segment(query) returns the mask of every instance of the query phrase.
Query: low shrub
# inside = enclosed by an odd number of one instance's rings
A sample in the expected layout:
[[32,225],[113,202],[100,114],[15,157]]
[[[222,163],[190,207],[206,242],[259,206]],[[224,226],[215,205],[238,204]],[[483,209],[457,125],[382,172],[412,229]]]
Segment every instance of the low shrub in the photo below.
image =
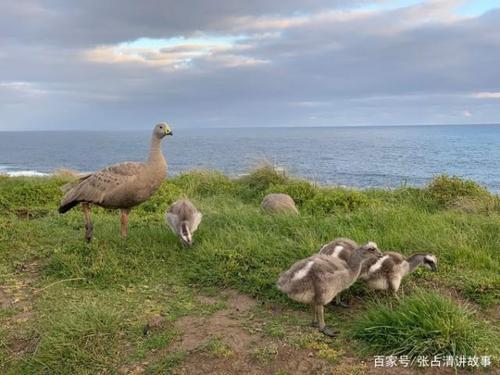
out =
[[308,201],[313,198],[317,191],[317,190],[312,184],[307,181],[297,180],[292,180],[285,184],[271,185],[266,191],[264,195],[272,193],[284,193],[290,195],[299,207],[304,205]]
[[426,188],[426,191],[429,197],[440,207],[449,207],[462,199],[467,198],[469,202],[473,202],[477,206],[478,202],[491,200],[492,197],[488,190],[476,182],[471,180],[464,179],[454,176],[441,175],[434,178]]
[[22,178],[6,178],[0,180],[0,209],[8,210],[13,209],[56,208],[62,196],[61,186],[66,182],[60,179],[44,178],[32,178],[24,177]]
[[248,174],[238,179],[237,182],[240,188],[240,195],[247,200],[262,199],[271,185],[284,185],[288,180],[288,178],[284,172],[277,171],[271,164],[266,164],[253,170]]
[[165,212],[172,203],[183,195],[183,191],[176,184],[169,180],[164,181],[158,191],[148,200],[139,206],[136,210],[141,211],[148,213]]
[[324,189],[317,192],[313,198],[308,201],[305,205],[306,210],[314,214],[331,214],[339,210],[353,211],[361,207],[369,206],[373,201],[364,193],[359,191],[343,189]]
[[191,172],[183,174],[176,178],[175,178],[174,182],[184,193],[189,195],[208,196],[231,193],[235,190],[234,183],[226,176],[220,172],[216,171],[191,171]]

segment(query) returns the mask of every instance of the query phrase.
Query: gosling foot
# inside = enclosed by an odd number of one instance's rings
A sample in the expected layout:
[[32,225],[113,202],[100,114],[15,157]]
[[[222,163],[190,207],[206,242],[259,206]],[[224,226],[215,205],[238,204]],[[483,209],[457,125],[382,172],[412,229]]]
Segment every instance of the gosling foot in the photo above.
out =
[[326,327],[322,327],[324,328],[319,331],[329,337],[334,337],[338,335],[339,333],[338,331],[334,331],[325,326]]
[[350,308],[350,305],[347,303],[343,301],[339,301],[335,303],[335,305],[343,308]]

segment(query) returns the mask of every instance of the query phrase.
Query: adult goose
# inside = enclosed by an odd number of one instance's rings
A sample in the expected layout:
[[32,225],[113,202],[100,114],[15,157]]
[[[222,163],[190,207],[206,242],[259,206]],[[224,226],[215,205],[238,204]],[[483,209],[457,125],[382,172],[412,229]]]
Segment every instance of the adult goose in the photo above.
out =
[[64,213],[80,203],[83,209],[86,229],[85,237],[88,243],[92,240],[93,228],[90,212],[90,206],[94,204],[105,208],[121,210],[121,236],[125,238],[128,232],[128,216],[131,208],[145,201],[155,193],[167,176],[167,164],[161,149],[161,141],[167,135],[174,135],[171,129],[167,123],[160,123],[155,126],[152,134],[149,158],[145,163],[127,162],[111,165],[97,172],[86,175],[80,178],[74,183],[66,187],[66,191],[59,208],[59,213]]

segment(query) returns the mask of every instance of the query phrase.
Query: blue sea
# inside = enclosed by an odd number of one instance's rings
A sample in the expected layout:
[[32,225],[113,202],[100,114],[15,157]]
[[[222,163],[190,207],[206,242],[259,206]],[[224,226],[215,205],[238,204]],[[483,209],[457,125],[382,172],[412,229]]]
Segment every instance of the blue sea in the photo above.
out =
[[[472,179],[484,185],[494,192],[500,192],[500,125],[476,125],[472,126],[351,127],[311,128],[248,128],[190,129],[174,128],[174,136],[165,138],[163,150],[169,164],[169,174],[174,175],[194,169],[216,169],[232,176],[244,174],[252,167],[266,160],[277,166],[285,168],[293,175],[304,177],[324,185],[342,185],[362,188],[371,187],[398,187],[404,185],[422,186],[435,175],[444,173]],[[124,161],[143,161],[147,156],[151,131],[101,131],[0,132],[0,173],[12,175],[45,175],[59,168],[68,168],[84,172],[97,170],[109,164]]]

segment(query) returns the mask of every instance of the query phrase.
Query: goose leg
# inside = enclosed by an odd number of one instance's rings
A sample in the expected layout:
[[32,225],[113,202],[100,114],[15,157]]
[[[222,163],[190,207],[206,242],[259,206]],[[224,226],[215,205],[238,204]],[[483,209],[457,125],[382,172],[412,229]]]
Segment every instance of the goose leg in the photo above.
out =
[[318,316],[317,318],[316,308],[315,304],[311,304],[312,313],[312,317],[311,326],[316,328],[319,327]]
[[121,214],[121,236],[122,238],[126,238],[128,234],[128,217],[130,210],[131,209],[122,209],[120,210]]
[[84,215],[85,223],[85,230],[86,230],[85,234],[85,238],[88,243],[92,240],[93,232],[93,226],[91,218],[90,204],[88,203],[82,203],[82,207]]
[[319,331],[326,335],[326,336],[333,337],[338,333],[336,332],[335,332],[326,327],[324,320],[324,306],[322,305],[316,305],[316,313],[318,317],[319,323]]

